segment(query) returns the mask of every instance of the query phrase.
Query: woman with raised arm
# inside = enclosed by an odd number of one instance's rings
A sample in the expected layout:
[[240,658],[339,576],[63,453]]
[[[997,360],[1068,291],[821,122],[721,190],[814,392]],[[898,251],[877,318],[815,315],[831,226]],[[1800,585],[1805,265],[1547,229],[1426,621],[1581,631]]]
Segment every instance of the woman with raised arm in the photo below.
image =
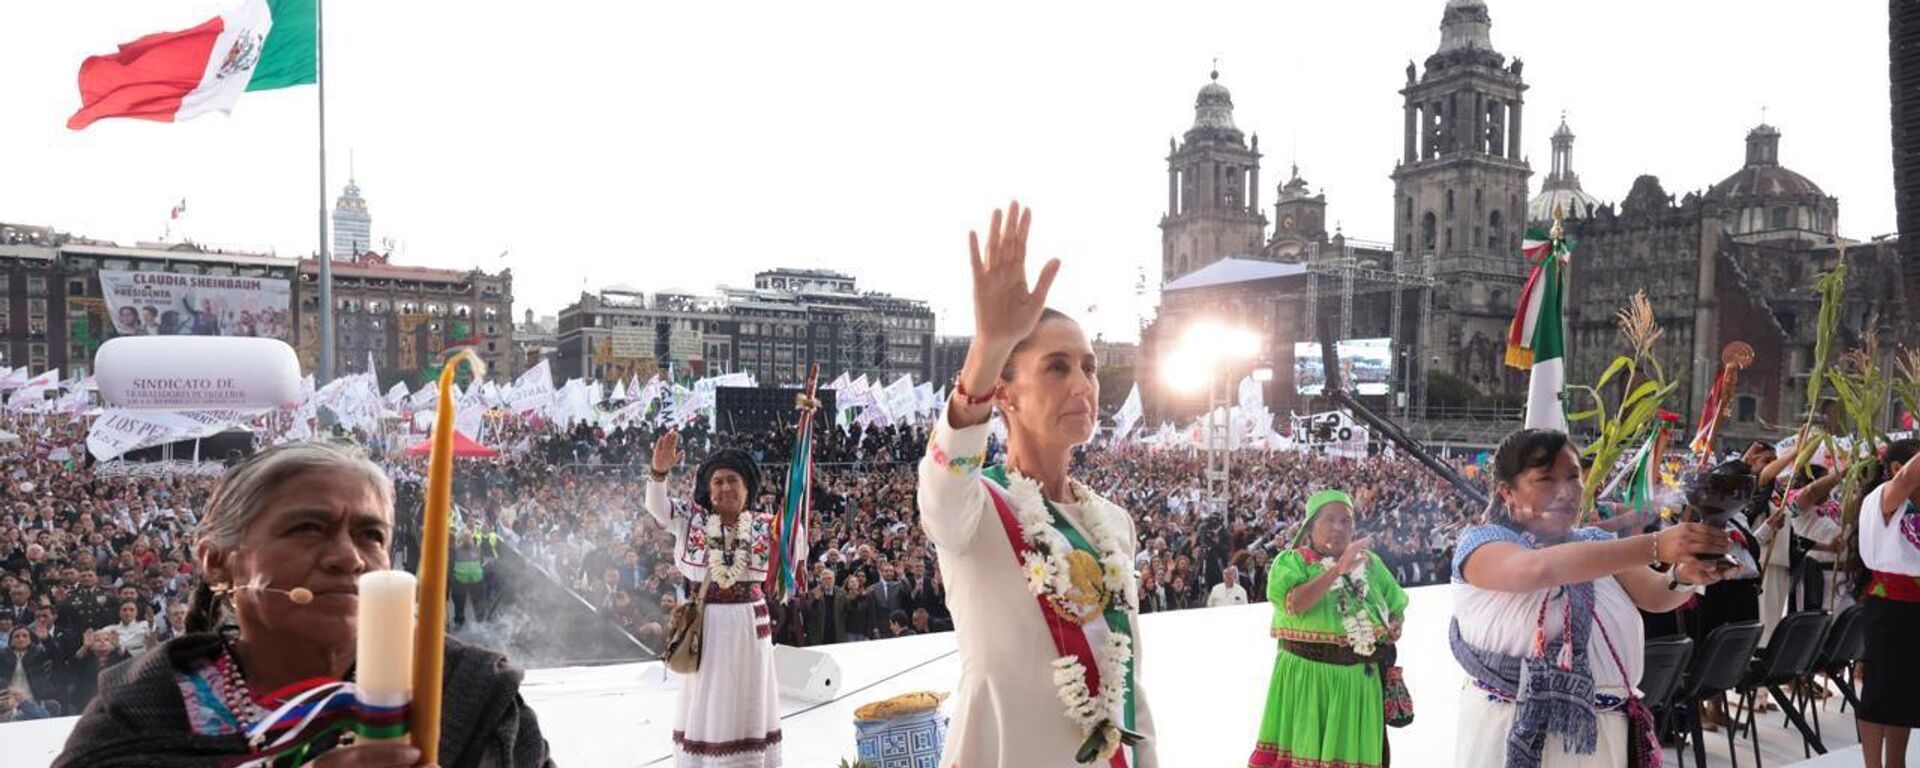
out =
[[[1048,261],[1030,290],[1024,261],[1030,214],[1015,203],[1003,214],[996,210],[983,247],[977,234],[970,239],[976,329],[962,370],[919,467],[918,503],[922,526],[936,547],[959,646],[962,673],[942,766],[1156,766],[1152,718],[1139,682],[1142,651],[1138,630],[1133,515],[1067,476],[1071,450],[1093,436],[1099,391],[1094,353],[1078,323],[1044,304],[1060,263]],[[1007,426],[1005,466],[983,467],[989,420],[997,406]]]
[[[717,451],[697,468],[692,506],[670,499],[667,475],[683,458],[677,430],[660,437],[653,449],[644,505],[651,516],[675,536],[675,564],[679,574],[699,585],[689,592],[690,600],[704,605],[699,611],[701,626],[698,668],[681,679],[673,733],[675,768],[772,768],[781,764],[781,740],[769,608],[763,593],[773,544],[771,514],[748,509],[762,487],[759,467],[750,455],[734,447]],[[795,561],[806,562],[805,541]]]
[[1920,505],[1920,441],[1907,437],[1890,443],[1881,454],[1878,484],[1866,494],[1858,510],[1858,547],[1862,564],[1871,572],[1861,599],[1865,644],[1860,663],[1862,684],[1856,720],[1868,768],[1904,768],[1912,728],[1920,727],[1920,702],[1911,694],[1920,683],[1920,662],[1908,644],[1920,629]]
[[1664,614],[1685,602],[1694,586],[1716,582],[1725,570],[1715,559],[1730,549],[1727,532],[1692,522],[1651,533],[1620,538],[1594,527],[1574,528],[1582,485],[1580,458],[1564,432],[1523,428],[1504,439],[1493,456],[1496,492],[1486,523],[1463,529],[1454,555],[1455,608],[1449,643],[1469,679],[1461,694],[1454,764],[1461,766],[1620,768],[1657,761],[1659,748],[1651,720],[1632,689],[1641,676],[1644,638],[1639,610]]

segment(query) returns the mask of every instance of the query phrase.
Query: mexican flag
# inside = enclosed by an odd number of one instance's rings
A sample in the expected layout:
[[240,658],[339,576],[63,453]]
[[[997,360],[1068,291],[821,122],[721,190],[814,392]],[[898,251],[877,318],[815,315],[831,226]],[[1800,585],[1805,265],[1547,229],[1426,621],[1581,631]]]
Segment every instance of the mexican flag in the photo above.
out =
[[[1539,232],[1530,232],[1526,238],[1528,246],[1523,252],[1536,263],[1521,294],[1516,315],[1510,325],[1507,343],[1506,364],[1531,372],[1525,426],[1529,428],[1555,429],[1565,431],[1568,427],[1561,398],[1565,383],[1565,348],[1566,330],[1563,311],[1566,288],[1566,266],[1571,245],[1566,240],[1549,240]],[[1534,245],[1545,241],[1546,246]]]
[[151,34],[120,46],[116,53],[89,57],[81,65],[78,77],[82,105],[66,125],[77,131],[103,118],[122,117],[173,122],[212,112],[228,113],[243,93],[315,83],[316,79],[316,0],[246,0],[239,6],[187,30]]
[[[1654,493],[1660,481],[1660,465],[1663,459],[1666,430],[1665,426],[1658,426],[1649,433],[1646,441],[1635,455],[1628,470],[1613,480],[1615,486],[1624,483],[1621,500],[1629,509],[1639,512],[1655,511]],[[1600,494],[1605,497],[1610,495],[1615,489],[1611,486]]]

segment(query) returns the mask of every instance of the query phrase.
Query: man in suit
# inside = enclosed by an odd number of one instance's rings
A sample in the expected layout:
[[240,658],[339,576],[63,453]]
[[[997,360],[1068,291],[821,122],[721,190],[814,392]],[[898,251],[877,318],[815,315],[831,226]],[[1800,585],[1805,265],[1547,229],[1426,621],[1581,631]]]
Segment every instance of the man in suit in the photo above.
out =
[[628,591],[637,591],[649,576],[648,570],[641,564],[638,551],[628,550],[624,557],[624,562],[620,569],[621,573],[621,588]]
[[814,590],[810,593],[811,611],[807,616],[807,644],[811,646],[841,642],[848,628],[848,598],[845,592],[836,586],[836,577],[832,568],[822,568],[818,576]]
[[905,582],[900,579],[893,563],[884,563],[879,566],[879,578],[869,591],[872,601],[875,619],[871,625],[878,629],[884,629],[887,621],[894,611],[899,610],[903,607],[907,593]]
[[931,580],[927,572],[925,561],[920,559],[913,559],[908,566],[908,573],[901,585],[903,595],[901,609],[908,611],[910,615],[916,609],[931,609],[933,598]]

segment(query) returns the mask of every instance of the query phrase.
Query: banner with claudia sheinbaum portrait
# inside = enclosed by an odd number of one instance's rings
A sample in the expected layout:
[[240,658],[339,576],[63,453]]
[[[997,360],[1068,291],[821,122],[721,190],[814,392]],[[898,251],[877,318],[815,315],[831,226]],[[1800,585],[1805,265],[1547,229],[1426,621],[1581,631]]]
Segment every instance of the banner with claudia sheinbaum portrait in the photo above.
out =
[[184,335],[261,337],[285,340],[290,334],[290,281],[264,278],[105,270],[99,273],[104,298],[108,305],[110,321],[116,335]]

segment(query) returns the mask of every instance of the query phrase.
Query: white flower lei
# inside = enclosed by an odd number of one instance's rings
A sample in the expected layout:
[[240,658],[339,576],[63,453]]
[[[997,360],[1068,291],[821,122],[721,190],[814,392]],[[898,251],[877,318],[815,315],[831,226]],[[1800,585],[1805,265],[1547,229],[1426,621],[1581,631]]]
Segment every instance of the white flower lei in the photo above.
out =
[[752,514],[743,510],[738,516],[734,527],[733,546],[733,556],[729,562],[723,556],[724,540],[719,513],[708,513],[705,522],[705,564],[713,582],[724,589],[732,587],[746,577],[751,551],[751,538]]
[[[1063,655],[1052,661],[1053,681],[1066,716],[1080,727],[1083,737],[1115,726],[1113,713],[1126,695],[1126,671],[1133,658],[1132,638],[1120,633],[1110,633],[1103,646],[1094,650],[1102,687],[1097,699],[1085,683],[1086,668],[1075,655]],[[1031,593],[1062,602],[1073,589],[1067,556],[1074,550],[1064,535],[1055,528],[1037,482],[1009,468],[1006,475],[1013,508],[1023,538],[1033,550],[1025,555],[1024,569]],[[1124,548],[1127,529],[1124,512],[1076,481],[1070,486],[1076,498],[1091,501],[1092,514],[1082,521],[1093,547],[1100,553],[1099,562],[1108,602],[1099,608],[1133,611],[1139,595],[1133,561]],[[1108,738],[1109,750],[1119,745],[1116,737]]]
[[1339,577],[1339,586],[1349,593],[1357,609],[1352,611],[1342,611],[1342,624],[1351,648],[1356,654],[1364,656],[1371,655],[1376,649],[1378,631],[1368,615],[1368,584],[1363,575],[1357,576],[1351,572]]

